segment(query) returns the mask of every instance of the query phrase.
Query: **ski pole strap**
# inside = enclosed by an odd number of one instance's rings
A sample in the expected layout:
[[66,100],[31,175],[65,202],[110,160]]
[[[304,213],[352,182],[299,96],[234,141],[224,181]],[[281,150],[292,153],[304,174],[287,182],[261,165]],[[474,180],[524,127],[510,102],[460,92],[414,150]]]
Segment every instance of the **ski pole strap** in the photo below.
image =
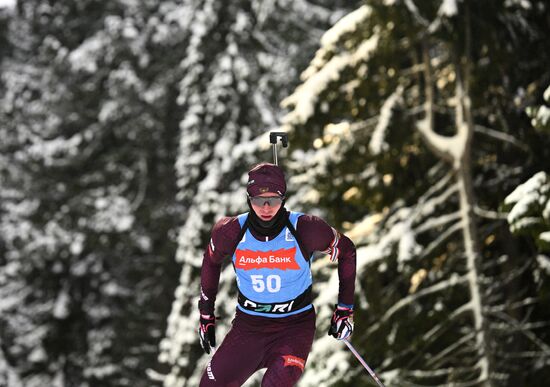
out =
[[280,314],[284,314],[299,310],[311,304],[312,300],[312,286],[310,285],[304,292],[294,299],[282,302],[272,303],[262,303],[251,300],[245,296],[239,291],[238,302],[243,309],[255,312],[271,314],[275,315]]

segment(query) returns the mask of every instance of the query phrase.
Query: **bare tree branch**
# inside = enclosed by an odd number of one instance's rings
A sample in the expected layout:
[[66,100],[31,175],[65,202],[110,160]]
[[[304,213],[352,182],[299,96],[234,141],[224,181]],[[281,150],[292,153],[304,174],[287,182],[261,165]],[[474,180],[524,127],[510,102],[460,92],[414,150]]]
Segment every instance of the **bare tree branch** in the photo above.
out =
[[367,336],[376,331],[384,323],[394,315],[398,311],[423,297],[463,283],[467,281],[466,276],[461,276],[453,275],[450,279],[442,281],[427,288],[421,290],[414,294],[401,299],[390,308],[379,320],[379,322],[370,327],[367,332]]
[[458,231],[462,230],[462,226],[461,222],[458,222],[453,225],[445,230],[442,234],[440,234],[438,238],[431,242],[423,251],[421,257],[425,257],[429,255],[453,234]]
[[514,137],[506,133],[489,128],[479,124],[476,124],[474,127],[475,132],[483,134],[495,139],[511,144],[528,153],[530,152],[529,147],[525,144],[518,140]]

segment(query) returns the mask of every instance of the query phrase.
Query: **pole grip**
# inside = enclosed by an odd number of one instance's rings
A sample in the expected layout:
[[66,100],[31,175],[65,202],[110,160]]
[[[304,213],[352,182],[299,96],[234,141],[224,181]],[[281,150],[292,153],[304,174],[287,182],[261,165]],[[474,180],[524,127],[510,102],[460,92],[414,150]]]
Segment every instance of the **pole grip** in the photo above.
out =
[[282,144],[282,145],[284,148],[288,147],[288,134],[285,132],[270,132],[270,143],[273,144],[277,144],[277,139],[280,137]]
[[274,164],[278,166],[277,147],[277,141],[279,137],[281,140],[282,145],[284,148],[288,147],[288,136],[286,132],[270,132],[270,143],[272,144],[273,156]]

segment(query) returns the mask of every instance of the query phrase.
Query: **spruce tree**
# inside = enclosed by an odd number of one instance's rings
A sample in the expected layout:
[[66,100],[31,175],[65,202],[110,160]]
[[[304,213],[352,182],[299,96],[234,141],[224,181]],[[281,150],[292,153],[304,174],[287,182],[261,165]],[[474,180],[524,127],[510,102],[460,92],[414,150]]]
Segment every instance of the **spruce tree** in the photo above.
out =
[[[179,85],[180,89],[178,101],[185,115],[180,124],[179,156],[176,165],[178,176],[178,198],[186,209],[182,217],[184,223],[179,233],[177,259],[182,265],[180,284],[177,290],[165,338],[161,344],[160,360],[171,368],[166,376],[163,372],[151,373],[154,377],[164,380],[164,386],[196,386],[209,358],[202,353],[197,340],[200,266],[211,228],[219,218],[247,211],[245,190],[246,172],[254,163],[272,160],[268,147],[267,132],[279,124],[282,112],[278,103],[296,84],[299,71],[304,67],[307,56],[303,52],[313,52],[322,31],[340,15],[344,2],[322,1],[283,1],[269,2],[254,0],[223,2],[205,0],[198,2],[185,2],[181,7],[191,11],[188,28],[182,30],[190,39],[181,64],[184,75]],[[222,273],[216,312],[219,317],[217,331],[218,341],[223,338],[236,306],[236,288],[231,266],[229,264]]]
[[169,296],[175,286],[175,230],[180,209],[176,203],[174,165],[177,140],[177,126],[181,116],[176,103],[179,58],[172,58],[185,42],[164,32],[171,22],[162,19],[165,9],[154,4],[85,1],[71,2],[24,1],[19,3],[11,21],[8,37],[14,52],[3,64],[2,120],[4,125],[2,174],[7,200],[3,201],[2,234],[3,250],[1,293],[17,302],[5,303],[0,319],[2,326],[1,340],[7,361],[26,386],[62,385],[99,386],[150,386],[144,370],[156,363],[157,343],[165,328],[165,318],[170,306]]
[[[300,198],[307,198],[306,206],[322,206],[333,220],[349,230],[349,234],[358,244],[358,328],[354,339],[389,385],[438,385],[457,382],[472,385],[518,385],[536,383],[534,375],[544,375],[544,367],[521,354],[545,343],[534,327],[522,329],[521,322],[544,310],[533,282],[532,259],[521,252],[521,243],[511,238],[499,207],[504,196],[525,173],[541,162],[538,151],[548,140],[535,134],[522,111],[536,96],[546,76],[546,53],[539,50],[548,30],[548,9],[543,2],[512,3],[456,1],[370,1],[346,17],[323,36],[322,46],[302,76],[302,84],[283,103],[291,109],[284,121],[294,140],[302,143],[303,151],[295,153],[296,181],[314,182],[301,188]],[[327,339],[319,339],[310,358],[311,374],[306,374],[305,385],[356,385],[366,383],[369,375],[348,367],[326,369],[326,364],[344,355],[334,351]],[[326,303],[334,295],[322,288],[317,303]],[[320,308],[318,320],[326,323],[330,308]],[[320,263],[319,272],[335,279]],[[517,155],[527,156],[527,162],[520,162]],[[517,67],[531,71],[514,71]]]

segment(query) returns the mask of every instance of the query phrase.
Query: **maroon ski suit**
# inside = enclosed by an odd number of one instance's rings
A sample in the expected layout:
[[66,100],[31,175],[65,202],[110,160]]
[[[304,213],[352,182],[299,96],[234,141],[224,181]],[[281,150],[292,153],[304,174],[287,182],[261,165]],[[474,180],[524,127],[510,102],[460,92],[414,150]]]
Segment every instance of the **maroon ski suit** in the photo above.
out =
[[[206,367],[200,383],[201,387],[214,386],[236,387],[241,385],[257,370],[267,368],[262,381],[262,387],[289,387],[295,385],[303,372],[315,333],[315,310],[311,309],[290,316],[274,318],[252,315],[238,308],[230,330]],[[318,217],[305,214],[299,217],[296,226],[296,235],[301,244],[304,257],[309,260],[315,250],[331,254],[333,259],[338,261],[339,288],[338,303],[352,307],[354,300],[354,285],[356,270],[356,256],[355,247],[350,239],[337,232],[324,221]],[[231,259],[242,229],[236,217],[226,217],[217,222],[212,231],[211,240],[204,254],[201,276],[201,295],[199,306],[201,314],[213,315],[222,262],[226,259]],[[250,229],[253,236],[258,240],[263,240]],[[273,239],[277,235],[272,235],[267,240]]]

